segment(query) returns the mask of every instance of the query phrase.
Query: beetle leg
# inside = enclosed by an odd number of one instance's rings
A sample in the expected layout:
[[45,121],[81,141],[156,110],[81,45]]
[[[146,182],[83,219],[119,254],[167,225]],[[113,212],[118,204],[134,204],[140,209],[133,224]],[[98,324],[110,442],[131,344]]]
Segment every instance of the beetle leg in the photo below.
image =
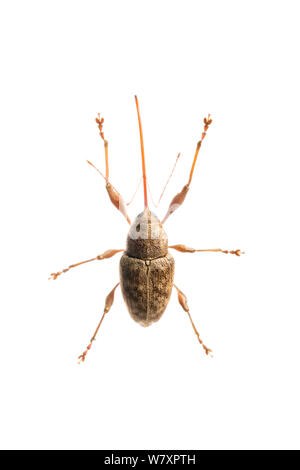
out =
[[238,256],[245,253],[238,249],[239,250],[230,250],[232,251],[227,250],[223,250],[219,248],[217,249],[196,249],[188,247],[182,244],[177,244],[179,245],[173,245],[168,247],[184,253],[206,252],[220,252],[226,254],[232,254]]
[[123,198],[120,194],[109,181],[109,175],[108,152],[108,141],[104,138],[103,127],[104,119],[100,117],[99,113],[97,119],[96,117],[96,122],[98,126],[99,132],[101,137],[104,142],[105,156],[105,161],[106,169],[105,176],[89,161],[87,161],[90,165],[94,167],[105,180],[106,182],[106,189],[108,193],[110,199],[113,204],[123,215],[126,219],[129,224],[131,224],[130,218],[128,217],[126,209],[126,205]]
[[86,358],[86,356],[91,347],[94,340],[95,342],[96,336],[99,330],[105,315],[108,313],[114,301],[114,294],[116,289],[119,285],[121,283],[118,283],[112,290],[108,295],[106,298],[105,303],[104,311],[100,321],[91,339],[89,344],[84,352],[79,356],[78,357],[79,361],[78,364],[80,364],[80,362],[84,362]]
[[169,207],[167,212],[162,222],[163,224],[171,214],[183,203],[185,199],[191,183],[194,170],[198,155],[207,131],[212,121],[209,114],[207,118],[204,118],[204,127],[200,141],[197,144],[196,151],[194,157],[193,162],[190,173],[188,182],[183,188],[180,193],[177,194],[172,200]]
[[122,249],[110,249],[99,255],[94,258],[90,259],[70,265],[69,267],[64,269],[61,271],[55,273],[51,273],[50,277],[47,279],[52,280],[56,280],[58,276],[69,271],[70,269],[89,262],[96,260],[101,260],[109,258],[120,252],[125,251]]
[[196,328],[192,319],[187,302],[187,299],[185,295],[175,284],[173,284],[177,291],[178,295],[178,300],[183,309],[187,312],[188,315],[195,333],[197,337],[199,342],[205,351],[206,355],[210,355],[212,358],[212,350],[210,349],[205,345],[200,337],[199,333]]

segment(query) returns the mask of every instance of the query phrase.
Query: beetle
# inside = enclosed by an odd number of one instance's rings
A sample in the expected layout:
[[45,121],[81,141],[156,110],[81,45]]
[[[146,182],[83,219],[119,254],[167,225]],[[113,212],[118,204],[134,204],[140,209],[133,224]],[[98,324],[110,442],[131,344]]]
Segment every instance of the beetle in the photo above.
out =
[[[162,221],[149,209],[144,144],[138,98],[135,96],[141,148],[142,174],[144,197],[144,211],[140,213],[132,224],[126,210],[126,205],[122,197],[109,180],[108,142],[105,138],[103,130],[104,118],[98,114],[96,121],[104,146],[106,171],[104,176],[90,161],[86,161],[105,179],[107,193],[114,206],[123,214],[130,226],[127,241],[126,249],[110,249],[94,258],[73,264],[59,272],[51,273],[49,279],[56,280],[58,276],[77,266],[96,260],[102,260],[110,258],[120,252],[124,252],[120,260],[119,270],[120,280],[106,297],[104,311],[97,327],[85,351],[78,357],[79,363],[85,361],[87,354],[96,338],[98,332],[104,318],[113,305],[115,291],[120,284],[125,303],[132,318],[141,325],[146,327],[159,320],[167,307],[173,288],[176,289],[180,305],[187,314],[199,342],[207,355],[212,355],[212,351],[204,344],[192,319],[185,294],[174,284],[174,274],[175,262],[173,256],[168,252],[169,248],[185,253],[206,252],[217,252],[239,256],[244,252],[240,250],[204,249],[194,249],[181,244],[169,246],[167,236],[163,226],[169,216],[184,202],[190,187],[198,155],[208,129],[212,122],[210,115],[204,118],[204,128],[200,139],[197,144],[195,153],[187,184],[182,189],[172,200],[165,216]],[[161,195],[160,200],[173,173],[180,154],[178,154],[174,167]]]

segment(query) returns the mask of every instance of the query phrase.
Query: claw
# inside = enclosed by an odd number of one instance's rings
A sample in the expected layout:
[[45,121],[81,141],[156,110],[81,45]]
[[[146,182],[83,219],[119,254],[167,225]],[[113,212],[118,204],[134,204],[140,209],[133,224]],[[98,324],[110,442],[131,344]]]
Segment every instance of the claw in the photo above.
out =
[[243,252],[239,249],[237,250],[230,250],[232,251],[226,250],[220,250],[222,253],[227,254],[232,254],[237,256],[241,256],[241,255],[246,253],[244,252]]
[[91,348],[92,344],[92,341],[94,341],[94,338],[92,338],[92,339],[89,345],[88,345],[86,350],[79,356],[78,357],[79,361],[78,364],[80,364],[80,363],[85,361],[86,357],[86,356],[88,352]]
[[205,346],[205,345],[202,344],[203,347],[207,356],[213,357],[212,351],[213,353],[213,351]]
[[80,363],[85,361],[85,356],[87,355],[83,353],[82,355],[78,356],[78,360],[79,358],[78,364],[80,364]]
[[95,120],[98,126],[99,131],[101,138],[105,141],[103,130],[103,128],[104,118],[101,118],[100,113],[98,113],[98,117]]
[[235,254],[237,256],[241,256],[241,254],[245,254],[245,252],[242,252],[239,248],[238,250],[232,251],[230,251],[230,254]]
[[49,278],[47,279],[50,280],[56,280],[58,276],[62,274],[63,271],[60,272],[52,273],[51,273]]

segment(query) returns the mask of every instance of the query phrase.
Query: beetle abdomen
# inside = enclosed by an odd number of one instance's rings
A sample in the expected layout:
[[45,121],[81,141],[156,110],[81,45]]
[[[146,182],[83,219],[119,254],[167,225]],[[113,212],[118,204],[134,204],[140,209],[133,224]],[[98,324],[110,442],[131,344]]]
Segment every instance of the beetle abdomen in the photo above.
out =
[[175,262],[171,254],[168,253],[164,256],[150,260],[144,260],[132,257],[125,254],[121,257],[120,264],[120,284],[124,299],[130,314],[134,320],[138,322],[143,326],[149,326],[151,323],[159,320],[166,308],[171,295],[173,284]]

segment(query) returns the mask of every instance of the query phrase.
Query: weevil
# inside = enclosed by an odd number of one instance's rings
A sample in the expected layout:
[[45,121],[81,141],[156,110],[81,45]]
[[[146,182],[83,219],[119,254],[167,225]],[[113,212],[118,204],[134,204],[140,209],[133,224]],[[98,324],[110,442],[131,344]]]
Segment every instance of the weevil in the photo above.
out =
[[[115,291],[120,284],[124,300],[131,317],[142,326],[146,327],[159,320],[163,314],[169,302],[173,287],[177,292],[179,303],[188,316],[197,338],[207,355],[212,355],[212,350],[205,345],[192,319],[185,294],[174,284],[174,274],[175,262],[173,256],[169,252],[169,248],[184,253],[209,252],[216,252],[238,256],[242,254],[241,250],[205,249],[196,249],[188,247],[183,244],[168,245],[168,239],[163,226],[170,215],[181,206],[185,199],[190,187],[198,155],[208,129],[212,122],[210,114],[203,119],[204,127],[200,139],[197,144],[188,181],[179,193],[172,199],[166,214],[162,221],[149,209],[148,200],[148,189],[143,136],[138,97],[135,97],[140,139],[142,168],[142,176],[139,184],[143,181],[144,203],[144,211],[139,214],[132,224],[126,210],[126,205],[123,198],[110,182],[109,175],[108,142],[105,138],[103,129],[104,119],[99,113],[96,120],[100,135],[104,143],[105,159],[105,175],[89,161],[86,161],[99,172],[105,181],[108,195],[112,203],[123,215],[131,227],[127,237],[126,249],[110,249],[93,258],[73,264],[61,271],[51,274],[49,278],[55,280],[62,274],[77,266],[93,261],[111,258],[118,253],[123,252],[119,267],[119,281],[107,296],[105,302],[104,311],[97,327],[85,351],[78,357],[79,363],[85,361],[87,354],[96,338],[98,332],[105,316],[110,310],[113,304]],[[180,154],[178,154],[175,164],[160,197],[159,202],[173,173]],[[138,192],[139,185],[134,196]]]

